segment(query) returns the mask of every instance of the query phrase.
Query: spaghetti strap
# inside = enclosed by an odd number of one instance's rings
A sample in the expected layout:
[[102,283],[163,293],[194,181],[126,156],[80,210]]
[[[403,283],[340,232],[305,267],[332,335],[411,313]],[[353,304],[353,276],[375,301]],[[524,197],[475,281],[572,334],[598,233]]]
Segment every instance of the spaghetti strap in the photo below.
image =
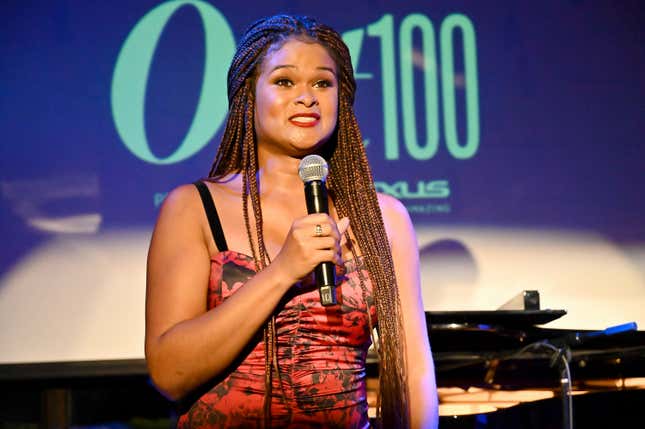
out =
[[220,252],[228,250],[228,248],[218,214],[210,192],[207,186],[201,181],[197,181],[193,183],[199,192],[203,204],[209,223],[210,227],[216,246]]

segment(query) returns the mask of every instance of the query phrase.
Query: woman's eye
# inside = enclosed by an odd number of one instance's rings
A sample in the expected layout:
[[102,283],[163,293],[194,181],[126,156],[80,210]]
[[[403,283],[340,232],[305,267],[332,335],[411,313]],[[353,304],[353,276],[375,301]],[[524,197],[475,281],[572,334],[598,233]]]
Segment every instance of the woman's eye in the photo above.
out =
[[292,84],[292,83],[289,79],[283,78],[279,79],[278,78],[275,82],[276,85],[281,86],[291,86]]
[[328,80],[320,80],[315,83],[314,86],[320,88],[327,88],[333,86],[332,82]]

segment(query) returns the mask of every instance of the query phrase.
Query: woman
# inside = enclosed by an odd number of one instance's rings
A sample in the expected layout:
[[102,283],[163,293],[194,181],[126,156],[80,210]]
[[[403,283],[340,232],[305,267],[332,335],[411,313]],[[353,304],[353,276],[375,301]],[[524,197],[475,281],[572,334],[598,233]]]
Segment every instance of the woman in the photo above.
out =
[[[436,391],[420,291],[417,247],[410,219],[401,203],[389,196],[376,194],[352,107],[355,87],[348,49],[335,31],[309,18],[281,15],[257,21],[244,33],[228,74],[229,113],[226,129],[208,180],[197,187],[189,184],[172,190],[161,209],[149,250],[146,314],[146,357],[151,377],[160,391],[187,404],[179,420],[179,427],[368,427],[366,395],[365,360],[373,325],[378,327],[377,351],[380,357],[380,413],[384,427],[436,427]],[[328,181],[330,214],[307,214],[298,165],[302,157],[314,153],[324,156],[330,164]],[[315,266],[325,261],[338,265],[338,306],[323,307],[309,277]]]

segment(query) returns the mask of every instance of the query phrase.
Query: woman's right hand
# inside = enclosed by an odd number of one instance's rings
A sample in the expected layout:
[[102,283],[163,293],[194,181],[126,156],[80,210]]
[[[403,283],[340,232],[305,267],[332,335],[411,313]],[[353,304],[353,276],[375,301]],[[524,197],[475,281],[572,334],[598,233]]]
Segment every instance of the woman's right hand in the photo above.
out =
[[279,269],[288,281],[294,284],[309,275],[320,262],[332,262],[337,265],[342,265],[341,250],[344,240],[344,235],[349,225],[349,218],[343,218],[337,223],[327,214],[312,214],[297,219],[293,222],[281,249],[271,264],[273,269]]

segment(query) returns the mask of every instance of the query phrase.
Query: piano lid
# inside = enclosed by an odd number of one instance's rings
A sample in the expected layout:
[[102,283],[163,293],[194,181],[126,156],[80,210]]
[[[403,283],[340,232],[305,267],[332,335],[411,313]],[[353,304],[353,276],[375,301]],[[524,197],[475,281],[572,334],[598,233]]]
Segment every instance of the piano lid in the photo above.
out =
[[491,325],[515,328],[545,324],[566,315],[566,310],[557,310],[545,309],[543,310],[504,310],[482,311],[426,311],[426,319],[428,326],[435,325],[463,324],[472,325]]

